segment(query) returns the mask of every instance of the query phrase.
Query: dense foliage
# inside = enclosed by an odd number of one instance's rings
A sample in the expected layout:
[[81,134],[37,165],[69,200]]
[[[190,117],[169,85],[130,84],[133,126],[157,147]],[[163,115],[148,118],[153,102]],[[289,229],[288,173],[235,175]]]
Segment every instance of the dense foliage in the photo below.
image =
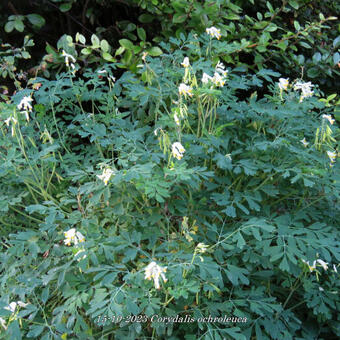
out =
[[[4,45],[2,75],[11,80],[0,102],[0,274],[0,339],[259,339],[334,339],[340,337],[339,298],[340,249],[339,244],[339,130],[336,112],[335,76],[338,72],[334,63],[340,41],[333,32],[327,37],[330,48],[324,64],[307,52],[296,65],[293,55],[302,51],[283,41],[306,44],[325,31],[334,18],[319,16],[320,5],[311,24],[294,24],[297,33],[293,37],[281,13],[304,13],[314,1],[283,1],[282,7],[259,1],[257,11],[270,13],[241,19],[241,11],[255,11],[246,1],[194,2],[196,1],[123,1],[123,6],[140,5],[139,18],[144,27],[132,23],[116,45],[98,28],[96,34],[62,32],[40,64],[34,66],[34,75],[18,71],[20,60],[29,59],[28,50],[33,49],[35,37],[26,36],[23,47],[11,48],[12,41]],[[25,24],[43,28],[49,13],[6,18],[8,33],[26,30]],[[89,1],[85,5],[89,30],[98,22],[97,6],[110,7],[114,1]],[[332,70],[308,82],[311,71],[299,73],[298,63]],[[65,13],[71,13],[81,2],[51,0]],[[229,22],[214,26],[226,10]],[[156,20],[162,28],[162,33],[153,33]],[[325,1],[322,6],[329,8],[336,5]]]

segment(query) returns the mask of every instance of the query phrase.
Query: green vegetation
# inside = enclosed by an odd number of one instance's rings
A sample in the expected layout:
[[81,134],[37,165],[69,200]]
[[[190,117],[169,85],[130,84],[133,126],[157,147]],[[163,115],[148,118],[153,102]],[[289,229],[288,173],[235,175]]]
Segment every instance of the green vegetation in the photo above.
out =
[[[0,16],[5,28],[0,54],[1,74],[5,82],[1,88],[0,119],[0,274],[0,339],[277,339],[334,339],[340,336],[339,305],[340,239],[339,222],[339,98],[337,94],[340,36],[335,15],[339,7],[332,2],[300,1],[104,1],[50,0],[47,7],[21,7],[13,1],[7,9],[14,13]],[[120,9],[114,24],[115,34],[110,36],[112,28],[104,27],[104,10]],[[53,41],[42,47],[39,36],[46,27],[55,28]],[[56,30],[55,14],[67,19],[67,30]]]

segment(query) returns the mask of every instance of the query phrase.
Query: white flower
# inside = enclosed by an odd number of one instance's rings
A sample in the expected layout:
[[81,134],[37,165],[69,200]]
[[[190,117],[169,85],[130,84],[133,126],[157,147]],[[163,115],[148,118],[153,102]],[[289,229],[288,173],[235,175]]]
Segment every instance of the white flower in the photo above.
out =
[[156,264],[157,263],[153,261],[144,269],[145,271],[145,279],[149,280],[153,279],[154,281],[155,287],[156,289],[160,289],[159,278],[160,276],[166,284],[167,280],[164,274],[166,271],[166,267],[162,267]]
[[181,95],[185,95],[183,96],[189,95],[191,97],[193,95],[192,92],[192,88],[189,86],[183,83],[181,83],[179,87],[179,94]]
[[75,257],[80,254],[83,253],[84,253],[84,255],[77,258],[77,261],[79,261],[86,258],[88,256],[85,254],[85,250],[83,249],[81,249],[77,251],[74,255]]
[[212,77],[208,75],[208,74],[204,72],[202,78],[202,83],[206,84],[213,79],[212,78]]
[[278,85],[281,91],[282,90],[287,90],[289,83],[289,78],[285,79],[286,78],[280,78],[279,81],[279,85]]
[[225,67],[223,63],[219,62],[218,63],[215,68],[216,71],[221,73],[224,77],[226,77],[228,73],[228,70],[225,70]]
[[220,29],[217,29],[217,28],[213,26],[209,28],[206,28],[206,33],[210,35],[211,37],[215,37],[219,40],[221,36],[221,34]]
[[327,263],[320,259],[318,259],[317,262],[318,263],[322,266],[324,270],[327,270],[328,268],[328,263]]
[[17,305],[18,305],[23,308],[27,306],[28,304],[29,303],[25,303],[21,301],[17,301]]
[[16,302],[12,302],[6,307],[3,308],[10,311],[13,313],[15,312],[17,305],[17,303]]
[[10,117],[6,119],[5,122],[5,123],[8,127],[11,121],[13,122],[13,123],[11,127],[11,133],[13,137],[15,134],[15,125],[16,125],[18,121],[14,117]]
[[320,285],[319,290],[320,291],[324,291],[324,290]]
[[85,241],[85,237],[79,232],[74,228],[73,228],[64,233],[65,239],[64,241],[65,245],[70,246],[73,241],[74,245],[78,245],[77,244]]
[[333,116],[329,115],[323,114],[322,117],[323,118],[328,120],[331,125],[334,125],[332,124],[336,121],[331,117]]
[[63,50],[62,52],[62,56],[66,57],[65,58],[65,63],[68,67],[69,65],[69,61],[71,58],[71,63],[75,63],[76,61],[76,59],[71,55],[67,53]]
[[212,77],[212,82],[217,86],[221,87],[224,86],[225,82],[224,76],[223,78],[219,73],[215,72],[213,78]]
[[337,268],[335,264],[333,264],[333,271],[337,273],[338,273],[337,270]]
[[103,181],[105,185],[107,185],[109,180],[110,180],[111,177],[114,172],[112,169],[108,168],[107,168],[105,169],[104,169],[102,174],[101,175],[97,175],[98,178]]
[[307,147],[309,143],[307,142],[305,138],[301,139],[303,140],[300,140],[301,143],[306,147]]
[[17,121],[14,117],[10,117],[6,119],[5,122],[5,123],[8,127],[10,123],[12,120],[14,124],[16,124],[17,122]]
[[327,154],[330,159],[331,163],[334,163],[337,155],[335,151],[331,152],[333,151],[327,151]]
[[97,73],[102,74],[106,73],[108,72],[104,69],[102,70],[98,70]]
[[195,252],[198,253],[205,253],[207,250],[209,246],[203,243],[198,243],[198,244],[195,249]]
[[6,322],[3,318],[0,317],[0,325],[6,330],[7,329]]
[[84,242],[85,242],[85,238],[81,233],[77,231],[76,233],[75,242],[74,240],[75,246],[79,241],[79,243]]
[[232,161],[231,154],[226,154],[225,157],[226,157],[231,161]]
[[29,303],[25,303],[21,301],[16,301],[18,302],[12,302],[6,307],[3,308],[10,311],[13,313],[16,311],[17,306],[25,308],[28,304]]
[[186,56],[181,64],[182,66],[186,68],[190,66],[189,58],[187,57]]
[[180,126],[180,121],[178,116],[176,112],[174,115],[174,118],[176,125]]
[[148,54],[148,52],[143,52],[142,56],[142,60],[145,62],[146,61],[146,57]]
[[300,99],[300,101],[301,103],[304,98],[310,97],[313,95],[313,91],[311,91],[311,89],[314,85],[313,86],[311,82],[304,83],[302,82],[297,82],[294,86],[294,90],[296,90],[300,89],[302,93]]
[[309,261],[306,261],[302,259],[302,263],[303,261],[308,267],[310,271],[311,272],[315,270],[316,268],[316,260],[314,261],[312,267],[309,263]]
[[32,107],[30,103],[31,102],[34,100],[29,96],[24,96],[26,97],[23,97],[19,104],[17,106],[19,110],[23,110],[31,112],[32,111]]
[[181,160],[185,151],[185,150],[181,143],[177,142],[176,142],[172,144],[172,152],[173,156],[179,160]]

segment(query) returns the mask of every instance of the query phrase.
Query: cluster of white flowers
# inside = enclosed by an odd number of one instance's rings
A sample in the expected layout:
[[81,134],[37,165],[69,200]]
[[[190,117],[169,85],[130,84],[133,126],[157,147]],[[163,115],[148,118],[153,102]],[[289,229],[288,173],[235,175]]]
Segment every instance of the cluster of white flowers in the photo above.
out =
[[221,37],[221,33],[220,29],[217,29],[217,28],[213,26],[209,28],[206,28],[206,33],[210,35],[211,37],[215,37],[216,38],[219,40]]
[[314,92],[311,89],[314,85],[313,86],[311,82],[302,83],[304,82],[297,82],[294,86],[294,90],[301,90],[301,93],[300,102],[302,102],[304,98],[310,97],[312,96]]
[[327,151],[327,154],[330,159],[330,167],[333,167],[337,156],[337,153],[334,151]]
[[75,71],[75,67],[74,63],[76,62],[76,59],[71,55],[67,53],[63,50],[62,53],[62,57],[63,55],[65,59],[65,63],[67,67],[71,67],[71,69],[72,69],[74,73]]
[[161,277],[166,284],[167,280],[164,273],[165,273],[167,269],[166,267],[162,267],[158,265],[157,264],[157,263],[153,261],[148,265],[146,267],[144,270],[145,270],[145,279],[149,280],[153,279],[154,281],[155,287],[156,289],[160,289],[159,277],[160,278]]
[[172,152],[173,156],[179,160],[181,160],[183,157],[183,153],[184,155],[185,150],[181,143],[180,142],[176,142],[172,144]]
[[[4,309],[9,311],[13,314],[15,313],[18,307],[24,308],[25,307],[29,304],[21,301],[16,301],[18,302],[11,302],[8,306],[4,307]],[[0,317],[0,324],[5,330],[7,329],[6,322],[4,319]]]
[[185,95],[183,96],[189,95],[191,98],[192,94],[193,96],[192,89],[190,86],[183,83],[181,83],[179,87],[179,94],[181,95]]
[[21,301],[16,301],[18,302],[12,302],[6,307],[3,308],[10,311],[13,313],[17,310],[16,309],[18,306],[23,308],[27,306],[28,304],[29,303],[25,303]]
[[301,140],[300,141],[305,147],[307,147],[309,143],[306,141],[305,137]]
[[332,126],[335,121],[332,117],[333,116],[329,115],[323,114],[322,117],[323,118],[329,121],[329,122]]
[[79,248],[79,243],[81,243],[85,242],[85,238],[78,230],[77,232],[75,228],[73,228],[64,233],[65,239],[64,241],[65,245],[70,246],[72,242],[75,246],[75,247],[79,249],[74,255],[75,257],[80,254],[83,253],[85,254],[82,256],[80,256],[76,259],[79,261],[86,258],[85,249],[83,248]]
[[[316,268],[318,264],[325,270],[329,269],[328,268],[328,263],[320,259],[314,260],[312,265],[309,264],[309,261],[306,261],[302,259],[302,262],[306,264],[311,272],[312,272],[317,269]],[[334,271],[337,272],[335,265],[333,265]]]
[[110,180],[111,176],[115,173],[114,172],[111,168],[106,168],[102,171],[104,172],[100,175],[97,175],[98,178],[103,181],[105,185],[107,185],[109,180]]
[[289,82],[289,78],[285,79],[286,78],[281,78],[279,79],[279,83],[278,85],[281,91],[289,89],[288,88]]
[[33,100],[30,96],[27,96],[23,97],[19,104],[17,106],[21,113],[25,114],[27,121],[29,121],[29,112],[32,112],[32,105],[30,104]]
[[85,242],[85,238],[78,230],[77,232],[75,228],[71,228],[73,229],[70,229],[66,232],[64,232],[65,239],[64,241],[65,245],[70,246],[71,244],[72,243],[77,246],[79,242],[80,243]]
[[214,76],[212,77],[208,75],[208,74],[204,72],[202,76],[202,83],[207,84],[210,82],[214,83],[215,85],[220,87],[224,86],[228,72],[223,64],[224,63],[219,62],[218,63],[215,68]]

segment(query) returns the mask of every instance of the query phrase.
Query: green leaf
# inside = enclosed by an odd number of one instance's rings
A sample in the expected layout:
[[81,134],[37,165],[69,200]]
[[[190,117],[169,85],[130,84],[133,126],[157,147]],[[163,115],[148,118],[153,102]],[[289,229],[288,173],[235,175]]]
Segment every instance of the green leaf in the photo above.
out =
[[23,32],[24,28],[24,26],[23,21],[19,20],[15,20],[14,23],[14,27],[17,31],[22,32]]
[[59,7],[59,8],[62,12],[66,12],[70,10],[72,6],[72,2],[68,2],[68,3],[61,4]]
[[5,27],[4,28],[7,33],[9,33],[13,31],[14,27],[14,21],[8,21],[5,25]]
[[301,28],[299,23],[297,22],[299,21],[294,21],[294,26],[296,30],[296,31],[300,31]]
[[90,48],[83,48],[81,51],[82,54],[87,55],[88,55],[92,53],[92,49]]
[[126,39],[121,39],[120,41],[119,39],[119,44],[123,47],[128,50],[132,50],[134,46],[133,44],[130,40]]
[[289,0],[289,5],[293,7],[293,8],[297,10],[299,7],[299,5],[297,1],[293,0]]
[[249,273],[246,269],[234,266],[235,265],[228,264],[226,269],[225,270],[226,273],[228,278],[232,283],[235,286],[239,285],[239,282],[247,285],[249,282],[248,278],[245,275]]
[[173,20],[172,18],[173,23],[183,23],[187,18],[187,17],[186,13],[182,14],[184,13],[176,13],[175,15],[174,13]]
[[29,14],[26,16],[32,25],[35,26],[39,28],[45,25],[45,20],[41,15],[35,14]]
[[241,233],[239,231],[236,235],[237,243],[237,247],[241,249],[245,246],[243,245],[246,245],[246,243]]
[[308,49],[311,49],[311,46],[305,42],[300,42],[300,44],[303,48],[304,47]]
[[137,304],[130,300],[127,300],[126,305],[127,310],[130,314],[137,315],[140,313],[140,309]]
[[336,36],[338,37],[334,39],[333,44],[333,48],[335,49],[339,47],[340,45],[340,36]]
[[81,44],[85,44],[86,42],[86,38],[81,34],[77,32],[76,36],[75,40],[76,38],[76,42],[78,42],[78,40]]
[[103,52],[109,52],[109,49],[110,47],[108,43],[104,38],[100,43],[101,49]]
[[307,70],[307,73],[308,77],[313,78],[319,77],[318,76],[320,73],[320,71],[318,67],[311,67],[311,68]]
[[47,286],[48,287],[44,288],[41,294],[41,299],[44,305],[47,301],[49,296],[49,287]]
[[104,52],[102,55],[104,60],[105,59],[107,61],[114,62],[117,60],[115,59],[114,58],[110,53]]
[[159,56],[163,54],[163,51],[158,47],[152,47],[152,48],[148,50],[149,55],[154,57]]
[[43,331],[45,327],[46,326],[40,325],[34,325],[30,327],[30,331],[27,333],[27,337],[32,338],[37,338]]
[[234,217],[236,217],[236,209],[232,206],[228,206],[227,208],[222,211],[225,212],[227,216]]
[[139,16],[138,19],[141,23],[151,23],[154,19],[155,17],[153,15],[149,14],[143,14]]
[[120,55],[125,51],[125,47],[122,47],[122,46],[118,48],[115,53],[115,56]]
[[[19,325],[18,320],[13,320],[8,327],[7,333],[8,332],[9,336],[10,335],[8,339],[15,340],[21,340],[22,338],[20,330],[20,326]],[[27,335],[28,337],[28,334]]]
[[140,39],[140,40],[145,41],[146,39],[146,33],[144,29],[142,28],[137,27],[137,34]]
[[97,37],[94,33],[91,37],[92,48],[100,48],[100,41],[98,37]]

